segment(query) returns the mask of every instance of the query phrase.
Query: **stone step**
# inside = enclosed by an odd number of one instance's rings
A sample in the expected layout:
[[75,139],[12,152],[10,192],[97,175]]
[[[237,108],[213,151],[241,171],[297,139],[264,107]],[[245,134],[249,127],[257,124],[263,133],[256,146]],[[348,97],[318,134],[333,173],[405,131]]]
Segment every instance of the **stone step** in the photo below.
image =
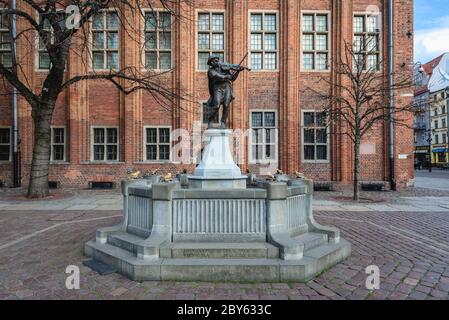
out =
[[279,258],[279,249],[276,247],[268,243],[173,243],[167,248],[161,249],[161,258],[184,259],[262,259]]
[[327,234],[320,233],[315,233],[309,232],[292,238],[303,243],[304,243],[304,251],[307,251],[319,246],[323,245],[328,243],[328,239]]
[[158,281],[162,280],[181,281],[224,281],[239,282],[246,281],[251,282],[255,281],[270,282],[302,282],[307,281],[336,263],[349,256],[351,248],[349,243],[342,239],[340,243],[323,245],[307,251],[302,259],[287,261],[279,259],[167,259],[145,260],[138,259],[129,251],[107,244],[100,244],[93,241],[86,243],[84,252],[87,256],[117,268],[118,272],[136,281]]
[[111,245],[125,250],[134,254],[138,253],[137,252],[137,244],[146,239],[129,233],[123,232],[115,232],[110,234],[109,234],[107,239],[107,243]]

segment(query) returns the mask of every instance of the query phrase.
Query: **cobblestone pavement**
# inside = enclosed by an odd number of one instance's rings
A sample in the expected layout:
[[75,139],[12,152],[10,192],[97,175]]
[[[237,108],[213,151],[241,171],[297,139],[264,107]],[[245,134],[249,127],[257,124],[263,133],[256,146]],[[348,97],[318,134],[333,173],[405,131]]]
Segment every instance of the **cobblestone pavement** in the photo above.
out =
[[[330,299],[449,299],[449,212],[375,212],[323,211],[315,212],[316,218],[320,223],[334,225],[342,229],[342,235],[353,244],[352,256],[306,284],[296,283],[268,283],[250,284],[179,282],[133,282],[118,274],[100,276],[81,264],[86,259],[82,254],[84,242],[94,237],[96,228],[113,225],[119,221],[120,211],[98,211],[86,210],[64,211],[17,211],[0,209],[0,299],[123,299],[268,299],[301,299],[305,300]],[[378,265],[381,271],[381,289],[371,292],[365,288],[366,277],[365,268],[370,265]],[[72,291],[65,288],[66,270],[67,265],[78,265],[81,271],[81,289]]]

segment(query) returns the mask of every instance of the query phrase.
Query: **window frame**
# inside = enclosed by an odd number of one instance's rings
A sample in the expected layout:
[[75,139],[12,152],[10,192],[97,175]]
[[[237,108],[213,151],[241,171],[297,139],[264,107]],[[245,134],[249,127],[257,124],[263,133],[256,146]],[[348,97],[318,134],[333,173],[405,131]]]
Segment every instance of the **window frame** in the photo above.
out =
[[[50,127],[51,131],[51,135],[50,145],[51,151],[50,162],[55,163],[59,163],[68,161],[67,160],[67,130],[66,126],[62,125],[56,125]],[[56,145],[63,145],[64,149],[64,159],[62,160],[54,160],[54,151],[53,146],[55,146]],[[54,140],[54,129],[63,129],[64,131],[64,142],[62,143],[55,143]]]
[[[51,70],[52,66],[51,60],[49,56],[49,67],[48,69],[40,67],[40,62],[39,64],[40,58],[40,54],[44,52],[49,53],[44,49],[40,49],[40,38],[38,33],[36,31],[35,46],[35,72],[48,72]],[[50,31],[49,29],[51,39],[50,42],[53,43],[54,41],[54,31],[51,25],[50,26]],[[40,23],[41,16],[39,12],[35,10],[36,22]],[[62,8],[57,8],[56,11],[65,14],[65,10]],[[64,72],[68,71],[67,70],[67,62],[65,68]],[[68,63],[68,58],[67,61]]]
[[[300,19],[299,23],[300,29],[300,71],[306,73],[315,73],[319,72],[324,73],[331,73],[331,65],[332,43],[332,33],[331,29],[332,17],[332,12],[329,10],[301,10],[300,15]],[[314,34],[314,40],[317,34],[327,34],[327,68],[322,70],[316,68],[316,57],[317,53],[323,53],[324,51],[315,49],[311,50],[304,50],[303,43],[303,34]],[[317,14],[318,15],[327,15],[327,19],[328,29],[326,32],[317,32],[316,29],[310,32],[303,32],[303,15],[313,15],[315,24]],[[304,68],[303,58],[304,52],[309,53],[313,53],[314,57],[314,68],[309,70]]]
[[[227,20],[227,11],[224,9],[210,10],[198,9],[194,11],[196,15],[195,22],[195,68],[196,72],[208,72],[208,68],[204,69],[199,69],[199,55],[200,51],[199,46],[199,33],[207,33],[211,36],[214,32],[217,33],[223,33],[224,39],[223,50],[201,50],[201,52],[209,51],[209,54],[216,52],[223,51],[223,55],[224,57],[222,62],[226,62],[227,52],[227,35],[228,31]],[[204,30],[202,31],[199,30],[199,14],[209,14],[210,19],[213,14],[223,14],[224,28],[222,32],[216,31],[210,29],[207,31]],[[212,39],[210,36],[210,42]]]
[[[142,70],[147,71],[159,72],[163,72],[168,71],[173,69],[174,59],[173,54],[175,42],[174,39],[173,19],[173,15],[167,9],[161,8],[142,8],[142,38],[143,47],[141,60],[142,62]],[[146,49],[146,45],[145,36],[147,31],[146,28],[146,14],[152,12],[157,14],[159,22],[159,17],[160,13],[166,13],[170,14],[170,24],[171,26],[169,30],[160,29],[159,24],[153,32],[156,32],[156,37],[157,49]],[[171,37],[170,42],[170,49],[159,49],[159,34],[162,32],[170,32]],[[146,55],[147,51],[153,51],[157,53],[157,61],[158,68],[154,69],[148,68],[147,67]],[[163,69],[159,68],[160,64],[160,52],[170,52],[170,69]],[[148,32],[152,32],[150,29]]]
[[[279,72],[280,70],[280,19],[280,15],[279,10],[248,10],[248,33],[247,37],[248,49],[248,66],[252,69],[252,73],[257,72]],[[254,69],[251,62],[253,49],[252,51],[251,46],[251,36],[252,32],[251,27],[251,14],[263,14],[262,23],[264,22],[264,16],[267,14],[276,14],[276,24],[277,28],[276,31],[268,31],[264,29],[254,32],[262,34],[262,41],[263,41],[265,33],[276,33],[276,50],[265,50],[262,43],[262,50],[256,50],[256,52],[261,53],[263,57],[266,52],[276,52],[276,69],[264,69],[264,59],[262,58],[262,69]]]
[[[378,35],[378,51],[372,51],[372,54],[377,53],[377,69],[372,71],[367,68],[367,60],[362,72],[382,72],[382,68],[383,48],[383,37],[382,30],[383,20],[383,16],[381,12],[376,13],[360,11],[354,11],[352,15],[352,48],[354,48],[354,44],[356,35],[363,35],[364,42],[364,46],[366,45],[365,41],[366,41],[367,36],[374,34]],[[377,16],[378,29],[375,33],[367,31],[367,20],[366,18],[372,16]],[[354,22],[357,16],[364,16],[364,24],[365,30],[362,32],[355,32],[354,27]],[[365,50],[362,50],[362,54],[369,56],[369,52]],[[354,61],[352,61],[353,69],[356,70]]]
[[[143,133],[143,155],[144,163],[171,163],[173,158],[172,151],[173,153],[173,135],[172,126],[166,125],[147,125],[143,127],[144,132]],[[157,147],[157,160],[151,160],[147,159],[147,146],[150,145],[155,145],[147,143],[147,129],[156,129],[157,135],[157,143],[155,144]],[[159,140],[159,129],[169,129],[169,136],[170,140],[169,143],[160,143]],[[159,146],[161,145],[168,145],[169,147],[169,159],[167,160],[160,160]]]
[[[90,148],[90,152],[91,152],[90,158],[91,162],[96,163],[119,163],[120,161],[120,127],[118,126],[104,126],[98,125],[100,126],[93,125],[95,126],[91,126]],[[95,155],[94,154],[94,146],[97,145],[102,145],[106,147],[108,146],[106,145],[112,145],[114,144],[107,143],[107,129],[116,129],[117,131],[117,160],[107,160],[107,148],[105,148],[104,153],[104,159],[102,160],[94,160]],[[94,137],[95,129],[103,129],[105,132],[105,141],[103,144],[99,144],[94,142]]]
[[[8,69],[12,68],[13,60],[13,46],[11,42],[10,32],[8,28],[3,29],[0,23],[0,35],[4,34],[2,33],[7,33],[9,38],[9,49],[6,49],[1,46],[5,45],[6,44],[1,41],[3,41],[1,37],[0,38],[0,42],[2,43],[0,46],[0,60],[4,67]],[[11,60],[11,65],[9,66],[5,66],[3,60],[4,55],[8,54],[9,52]],[[7,5],[6,7],[0,7],[0,13],[1,17],[0,18],[3,19],[3,16],[2,11],[6,10],[8,9]]]
[[[279,125],[278,110],[274,109],[250,109],[248,112],[249,120],[248,118],[249,123],[248,146],[248,164],[259,164],[263,165],[266,164],[275,164],[279,163]],[[252,138],[252,131],[254,128],[267,129],[274,129],[275,133],[276,141],[273,143],[275,147],[275,160],[270,159],[266,159],[265,154],[265,148],[267,144],[266,141],[266,134],[263,129],[263,142],[261,143],[263,146],[262,155],[263,153],[263,159],[254,159],[252,152],[253,143]],[[252,122],[252,113],[263,113],[262,119],[264,119],[264,113],[274,113],[275,119],[275,127],[266,127],[263,122],[263,127],[253,127]]]
[[[89,72],[109,72],[111,69],[95,69],[94,66],[94,54],[93,56],[94,51],[102,51],[105,58],[108,51],[106,47],[102,49],[94,49],[93,37],[93,33],[100,31],[93,28],[94,16],[89,19],[89,59]],[[117,51],[118,55],[118,64],[117,69],[112,69],[114,71],[117,71],[121,69],[121,60],[122,56],[121,51],[122,42],[120,38],[122,33],[120,19],[120,11],[115,8],[108,8],[104,9],[100,9],[98,15],[100,12],[103,16],[104,21],[105,20],[104,15],[109,12],[116,12],[119,20],[119,25],[117,29],[118,37],[118,46],[117,50],[109,50],[112,51]],[[100,30],[104,33],[113,32],[110,30],[105,28]],[[104,60],[103,68],[107,64],[107,60]],[[107,35],[104,39],[104,43],[107,43]]]
[[13,142],[12,131],[12,127],[8,126],[0,126],[0,129],[8,129],[9,131],[9,144],[1,143],[0,144],[1,145],[8,145],[9,147],[9,159],[7,160],[0,160],[0,164],[11,163],[12,161],[12,150],[13,152],[12,148]]
[[[326,112],[323,110],[305,109],[301,111],[301,162],[307,164],[330,164],[330,147],[329,130],[329,126],[321,127],[317,127],[315,121],[314,130],[314,137],[315,141],[313,144],[309,143],[305,144],[304,139],[304,132],[306,128],[304,124],[304,113],[313,113],[316,120],[316,114],[319,113]],[[316,132],[317,128],[326,128],[326,138],[327,144],[319,143],[317,145],[316,138]],[[327,160],[318,160],[317,157],[316,146],[321,144],[321,146],[326,145],[326,150]],[[305,156],[304,147],[306,145],[314,145],[314,160],[305,159],[304,154]]]

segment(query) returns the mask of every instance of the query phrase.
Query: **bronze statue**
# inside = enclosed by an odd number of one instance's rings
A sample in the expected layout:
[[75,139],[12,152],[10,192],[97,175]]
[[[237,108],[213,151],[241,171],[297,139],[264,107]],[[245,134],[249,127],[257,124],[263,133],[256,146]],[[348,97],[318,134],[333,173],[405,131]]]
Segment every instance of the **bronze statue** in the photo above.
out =
[[217,56],[210,56],[208,60],[209,69],[208,74],[210,97],[207,103],[207,107],[213,109],[208,118],[209,128],[212,128],[212,120],[217,117],[221,105],[223,105],[223,111],[221,121],[221,128],[226,128],[228,120],[230,104],[234,100],[232,84],[238,77],[241,71],[247,70],[250,71],[248,68],[241,66],[242,63],[247,56],[247,54],[239,65],[233,64],[229,64],[220,62],[220,58]]

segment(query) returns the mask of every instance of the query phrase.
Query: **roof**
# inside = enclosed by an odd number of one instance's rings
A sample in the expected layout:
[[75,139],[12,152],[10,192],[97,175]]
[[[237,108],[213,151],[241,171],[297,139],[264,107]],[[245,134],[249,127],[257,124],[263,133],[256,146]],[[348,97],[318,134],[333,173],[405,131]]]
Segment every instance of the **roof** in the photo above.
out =
[[431,67],[431,74],[427,85],[431,93],[440,91],[449,87],[449,53],[445,53],[440,56],[426,64],[427,68]]
[[445,54],[441,54],[441,55],[426,63],[422,65],[423,68],[425,73],[430,76],[432,75],[434,69],[438,66],[442,59]]

